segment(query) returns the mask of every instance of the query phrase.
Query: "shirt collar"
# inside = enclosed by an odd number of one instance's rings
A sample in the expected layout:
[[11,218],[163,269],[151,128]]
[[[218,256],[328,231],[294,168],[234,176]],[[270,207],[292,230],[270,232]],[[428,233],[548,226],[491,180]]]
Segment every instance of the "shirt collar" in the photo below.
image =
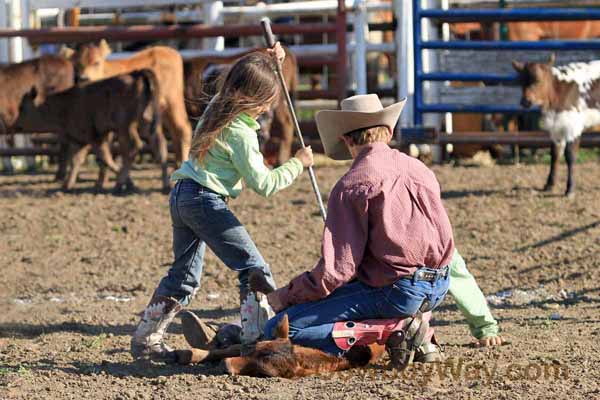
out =
[[383,142],[375,142],[366,145],[354,159],[353,165],[366,157],[371,154],[377,154],[389,151],[390,149],[389,145]]
[[244,112],[243,112],[239,114],[237,118],[251,129],[255,131],[259,130],[260,129],[260,125],[256,120],[246,113]]

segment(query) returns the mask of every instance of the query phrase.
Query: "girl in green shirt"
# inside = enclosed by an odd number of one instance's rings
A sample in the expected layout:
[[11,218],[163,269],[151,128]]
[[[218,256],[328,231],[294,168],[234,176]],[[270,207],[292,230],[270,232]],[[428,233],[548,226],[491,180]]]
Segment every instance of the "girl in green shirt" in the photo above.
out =
[[198,123],[192,143],[190,158],[171,177],[176,183],[170,195],[170,210],[173,228],[173,244],[174,262],[156,289],[131,340],[131,353],[136,358],[148,356],[156,360],[166,360],[173,353],[163,340],[166,329],[179,310],[189,303],[199,287],[206,245],[231,269],[237,272],[240,285],[241,300],[248,291],[248,270],[259,267],[265,274],[270,284],[275,287],[271,271],[244,227],[227,206],[227,199],[237,197],[242,189],[242,182],[262,196],[269,196],[289,186],[313,161],[312,150],[308,148],[299,150],[294,157],[276,169],[271,170],[266,167],[259,149],[257,133],[259,127],[256,118],[278,100],[280,88],[275,73],[275,57],[281,62],[285,55],[278,42],[268,53],[255,52],[243,57],[234,64],[225,77],[221,89],[210,102]]

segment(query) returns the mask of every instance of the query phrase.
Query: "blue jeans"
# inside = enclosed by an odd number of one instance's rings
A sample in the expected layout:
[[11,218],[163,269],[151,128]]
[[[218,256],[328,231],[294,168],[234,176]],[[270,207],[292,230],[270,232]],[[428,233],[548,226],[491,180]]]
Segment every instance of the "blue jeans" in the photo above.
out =
[[407,278],[400,279],[391,285],[379,288],[372,287],[356,280],[346,284],[337,289],[324,299],[316,301],[292,306],[282,311],[267,322],[265,329],[265,339],[273,339],[274,328],[279,320],[284,314],[288,315],[290,331],[289,336],[293,343],[308,347],[317,348],[329,353],[340,356],[343,352],[335,345],[331,335],[335,322],[408,317],[415,314],[419,310],[423,312],[431,311],[441,303],[448,290],[449,282],[449,274],[433,282],[425,281],[417,281]]
[[173,245],[174,261],[166,276],[162,278],[156,291],[157,294],[174,298],[184,305],[189,303],[200,285],[205,250],[207,245],[227,267],[237,272],[241,291],[247,290],[249,269],[258,268],[262,270],[271,284],[275,286],[270,269],[256,247],[245,228],[229,209],[224,197],[208,189],[189,179],[185,179],[177,182],[170,195],[170,208],[173,230]]

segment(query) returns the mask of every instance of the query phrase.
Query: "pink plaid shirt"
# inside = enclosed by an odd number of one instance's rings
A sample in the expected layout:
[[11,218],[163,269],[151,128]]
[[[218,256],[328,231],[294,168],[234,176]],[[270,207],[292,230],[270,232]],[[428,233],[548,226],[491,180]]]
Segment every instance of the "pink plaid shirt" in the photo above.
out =
[[373,287],[388,286],[403,276],[412,274],[418,267],[441,268],[450,262],[454,248],[451,224],[441,200],[440,187],[433,172],[419,161],[391,148],[385,143],[374,143],[364,148],[354,161],[350,169],[337,183],[331,192],[328,203],[328,213],[322,241],[322,256],[312,271],[306,272],[293,279],[288,285],[277,290],[268,296],[269,302],[278,311],[291,305],[323,299],[337,288],[355,278]]

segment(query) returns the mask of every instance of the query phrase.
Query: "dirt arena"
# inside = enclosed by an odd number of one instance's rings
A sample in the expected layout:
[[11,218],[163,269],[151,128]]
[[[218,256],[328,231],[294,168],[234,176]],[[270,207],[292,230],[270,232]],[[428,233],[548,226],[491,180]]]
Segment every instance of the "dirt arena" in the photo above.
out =
[[[450,295],[435,315],[435,324],[450,362],[434,367],[429,365],[410,368],[401,375],[380,364],[367,369],[295,380],[223,376],[216,365],[182,367],[133,363],[128,351],[130,333],[153,289],[171,261],[171,235],[166,196],[160,194],[159,170],[147,167],[133,173],[142,193],[129,196],[94,195],[91,190],[96,172],[88,169],[75,194],[58,192],[50,174],[0,177],[0,399],[423,399],[524,399],[539,398],[600,399],[600,164],[596,161],[577,165],[577,197],[570,201],[562,197],[565,171],[561,166],[560,187],[553,195],[539,192],[548,170],[546,165],[499,166],[475,168],[443,166],[435,167],[454,228],[457,245],[490,301],[509,345],[491,349],[475,349],[466,326]],[[306,173],[298,184],[266,201],[249,191],[229,204],[249,230],[280,283],[311,267],[319,255],[322,224],[316,208]],[[234,318],[237,312],[236,277],[211,254],[207,254],[202,287],[191,306],[202,318],[225,321]],[[316,169],[323,192],[327,192],[346,167],[330,166]],[[178,323],[172,326],[169,342],[183,347],[184,343]]]

